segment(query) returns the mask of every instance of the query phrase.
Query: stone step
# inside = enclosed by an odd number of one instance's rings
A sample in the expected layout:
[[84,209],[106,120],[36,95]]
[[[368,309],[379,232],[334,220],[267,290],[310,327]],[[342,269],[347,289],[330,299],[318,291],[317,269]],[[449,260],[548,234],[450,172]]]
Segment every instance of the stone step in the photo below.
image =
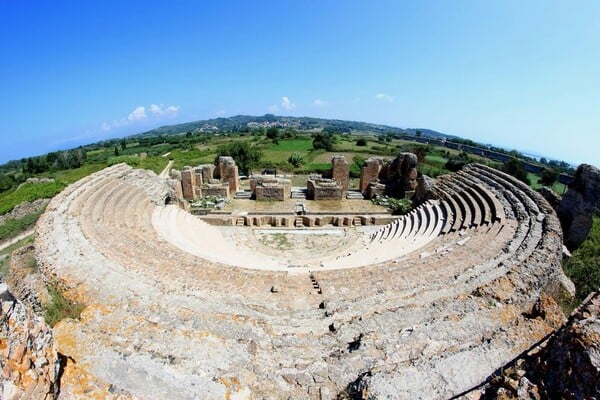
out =
[[235,193],[234,198],[237,199],[250,199],[252,194],[251,191],[239,191]]
[[360,191],[354,190],[349,190],[346,195],[346,198],[350,200],[364,200],[364,196],[363,195]]

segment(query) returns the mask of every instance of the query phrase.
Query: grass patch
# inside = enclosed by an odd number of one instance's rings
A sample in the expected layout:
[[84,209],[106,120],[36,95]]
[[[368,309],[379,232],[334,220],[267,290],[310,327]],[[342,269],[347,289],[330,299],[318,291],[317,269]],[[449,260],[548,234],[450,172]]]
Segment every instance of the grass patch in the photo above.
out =
[[[425,163],[431,165],[443,168],[447,162],[448,160],[447,158],[437,155],[429,155],[429,154],[425,156]],[[417,168],[419,167],[418,165]]]
[[78,303],[71,301],[64,297],[55,284],[48,286],[48,292],[50,296],[50,301],[44,305],[43,312],[45,321],[52,327],[60,321],[67,318],[78,319],[84,308],[83,304]]
[[66,185],[61,182],[47,182],[43,183],[27,183],[17,189],[0,194],[0,215],[10,212],[14,207],[23,202],[29,202],[43,198],[52,198],[61,191]]
[[65,184],[69,184],[77,181],[81,179],[106,167],[106,163],[94,163],[92,164],[87,164],[81,167],[74,169],[66,170],[54,171],[48,174],[49,177],[53,178],[57,181],[61,182]]
[[140,159],[140,164],[139,162],[138,168],[151,170],[157,174],[160,174],[167,165],[169,161],[169,157],[156,156],[151,157],[147,157],[146,159]]
[[40,212],[29,214],[23,217],[14,219],[10,219],[6,220],[4,224],[0,225],[0,242],[5,240],[16,236],[20,233],[26,230],[31,227],[36,223],[40,216],[43,211]]
[[581,245],[581,246],[572,253],[572,257],[566,260],[563,264],[563,269],[566,274],[573,282],[576,288],[576,296],[575,300],[579,305],[591,292],[600,290],[600,216],[594,216],[592,228],[587,239]]
[[34,241],[34,234],[28,236],[21,240],[11,245],[0,251],[0,257],[7,255],[11,255],[15,250],[33,243]]
[[[172,151],[168,158],[174,160],[175,162],[173,167],[178,170],[182,170],[184,166],[196,166],[201,164],[206,163],[206,158],[209,154],[210,151],[206,149],[202,149],[192,148],[194,149],[183,150],[177,149]],[[210,163],[214,162],[214,156],[210,161]],[[165,166],[163,163],[163,168]]]
[[279,140],[278,144],[273,144],[264,150],[278,151],[293,152],[301,152],[308,151],[312,149],[312,139],[285,139],[283,140]]
[[309,173],[321,173],[321,174],[329,172],[331,169],[331,163],[307,163],[302,169],[304,172]]
[[141,158],[139,156],[133,155],[123,155],[119,156],[115,156],[108,158],[107,163],[108,166],[112,166],[121,163],[125,163],[132,167],[137,168],[141,162]]

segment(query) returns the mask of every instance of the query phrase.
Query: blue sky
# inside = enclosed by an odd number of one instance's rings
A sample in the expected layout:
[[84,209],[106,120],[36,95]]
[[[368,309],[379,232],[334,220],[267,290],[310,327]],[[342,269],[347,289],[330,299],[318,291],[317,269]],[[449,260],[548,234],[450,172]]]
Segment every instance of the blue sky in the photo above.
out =
[[240,114],[261,115],[267,113],[358,120],[402,127],[422,127],[575,163],[600,163],[600,1],[369,1],[119,1],[99,2],[0,0],[0,162],[138,132],[165,124]]

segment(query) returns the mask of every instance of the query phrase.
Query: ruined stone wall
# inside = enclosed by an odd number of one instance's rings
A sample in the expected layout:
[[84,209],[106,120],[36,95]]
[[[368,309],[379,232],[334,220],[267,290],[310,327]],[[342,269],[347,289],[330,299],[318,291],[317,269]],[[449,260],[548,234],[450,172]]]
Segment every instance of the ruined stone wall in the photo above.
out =
[[361,168],[360,181],[359,185],[359,189],[364,195],[366,192],[370,182],[379,180],[379,175],[383,167],[384,163],[383,159],[374,157],[373,157],[366,160]]
[[348,191],[349,181],[349,166],[344,156],[334,156],[332,159],[332,179],[340,183],[344,192]]
[[181,177],[182,189],[183,197],[187,200],[192,200],[196,199],[196,195],[195,190],[196,185],[195,174],[193,170],[190,166],[186,166],[181,173]]
[[343,199],[344,191],[340,183],[332,180],[307,180],[307,195],[309,199],[316,200],[339,200]]
[[37,399],[48,400],[56,398],[58,391],[58,380],[60,368],[60,360],[51,329],[46,324],[41,317],[36,315],[10,293],[6,284],[0,282],[0,364],[3,368],[0,378],[0,397],[6,400],[29,399]]
[[386,192],[390,195],[401,198],[405,197],[408,198],[412,197],[418,185],[417,178],[417,158],[415,154],[411,153],[400,153],[389,165],[386,178]]
[[210,180],[215,178],[215,166],[211,164],[204,164],[197,167],[196,166],[196,170],[200,170],[202,177],[202,183],[208,183]]
[[204,186],[201,191],[203,196],[214,196],[218,197],[229,198],[230,194],[229,190],[229,186],[224,184],[223,185],[219,184],[209,184]]
[[236,193],[239,189],[239,179],[238,168],[234,161],[232,157],[227,156],[219,157],[217,167],[215,173],[215,178],[221,179],[223,182],[227,182],[229,186],[229,193]]
[[271,200],[282,201],[291,197],[291,181],[286,179],[277,178],[269,175],[263,176],[253,176],[250,180],[250,187],[253,197],[258,201],[267,201]]
[[282,186],[258,186],[255,191],[255,197],[257,201],[281,201],[285,200],[285,188]]

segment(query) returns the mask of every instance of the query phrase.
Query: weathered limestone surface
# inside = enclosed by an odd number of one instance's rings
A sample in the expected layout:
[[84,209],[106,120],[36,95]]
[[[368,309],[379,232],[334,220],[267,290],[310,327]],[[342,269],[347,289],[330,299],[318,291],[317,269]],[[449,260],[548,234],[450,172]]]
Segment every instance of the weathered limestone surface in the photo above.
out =
[[536,400],[552,398],[573,399],[600,399],[600,294],[594,293],[569,318],[568,322],[546,341],[502,369],[502,374],[492,378],[489,384],[475,392],[487,399],[511,399]]
[[60,367],[60,363],[51,329],[44,323],[43,319],[37,316],[10,293],[6,284],[0,282],[0,366],[2,366],[2,374],[0,378],[0,398],[5,400],[28,399],[54,399],[59,390],[56,384]]
[[332,179],[340,183],[342,187],[344,194],[347,192],[349,184],[349,165],[344,156],[334,156],[332,159]]
[[[549,311],[544,319],[536,318],[532,310],[544,295],[556,297],[560,291],[562,246],[560,226],[552,208],[537,194],[511,177],[481,165],[473,165],[446,183],[455,189],[454,197],[420,207],[413,215],[374,231],[352,231],[357,240],[332,249],[326,262],[344,264],[344,258],[358,255],[351,260],[357,268],[333,269],[316,265],[308,270],[288,264],[288,268],[271,270],[234,267],[224,262],[231,253],[243,263],[244,252],[222,248],[217,234],[163,204],[170,188],[149,174],[142,184],[132,183],[139,173],[124,165],[115,165],[70,186],[52,201],[37,225],[36,256],[44,276],[57,282],[68,297],[88,305],[79,321],[63,321],[54,329],[58,351],[68,357],[60,387],[66,398],[84,398],[86,393],[151,398],[291,398],[332,399],[362,383],[368,398],[449,398],[479,384],[494,371],[553,330],[561,312]],[[160,215],[180,221],[159,234],[153,218]],[[194,242],[195,248],[206,252],[204,257],[185,250],[188,241]],[[286,251],[273,252],[272,259],[285,260]],[[384,254],[404,247],[405,251],[385,258]],[[189,234],[182,235],[173,227],[189,228]],[[486,190],[479,192],[460,188],[475,186]],[[243,231],[249,227],[240,227],[238,240],[244,241]],[[209,259],[211,249],[220,259]]]
[[362,193],[366,193],[368,187],[371,182],[378,181],[380,173],[382,169],[385,161],[381,158],[375,157],[371,157],[365,161],[361,169],[359,189]]
[[558,212],[563,228],[565,235],[565,242],[569,249],[573,249],[579,246],[587,237],[592,226],[592,215],[600,211],[600,170],[593,166],[587,164],[583,164],[578,167],[576,172],[574,181],[567,192],[563,197],[558,207]]
[[197,196],[195,191],[196,183],[196,175],[194,171],[190,166],[185,166],[181,173],[181,181],[183,197],[187,200],[195,200]]

